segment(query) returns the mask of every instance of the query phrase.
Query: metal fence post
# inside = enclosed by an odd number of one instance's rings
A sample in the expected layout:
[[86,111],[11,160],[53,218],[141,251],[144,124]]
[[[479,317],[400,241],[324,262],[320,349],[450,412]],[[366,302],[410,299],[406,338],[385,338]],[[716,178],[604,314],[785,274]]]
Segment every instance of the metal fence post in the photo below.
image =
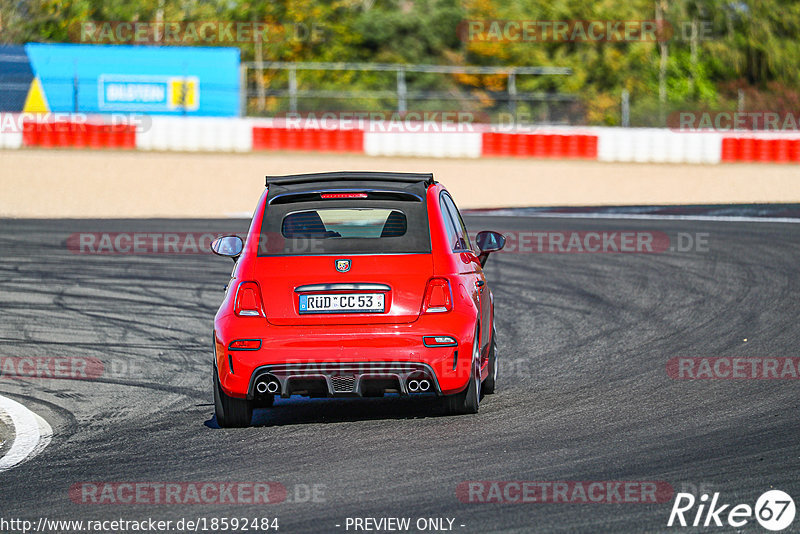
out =
[[516,78],[516,74],[514,70],[510,70],[508,77],[508,86],[509,112],[512,118],[516,121],[516,107],[517,101]]
[[77,75],[73,79],[73,112],[78,114],[79,110],[78,98],[79,92],[79,81]]
[[256,40],[255,47],[256,71],[257,77],[256,84],[258,99],[258,112],[263,113],[266,106],[266,91],[264,83],[264,67],[262,55],[262,43],[260,37]]
[[289,70],[289,86],[290,106],[290,110],[293,114],[297,112],[297,94],[298,92],[297,87],[296,70],[296,66],[292,65]]
[[188,74],[188,66],[185,61],[183,64],[183,75],[180,82],[180,106],[182,115],[186,115],[188,111],[187,106]]
[[74,60],[73,63],[74,70],[73,85],[73,112],[78,114],[79,110],[79,103],[78,99],[79,95],[79,81],[77,67],[77,60]]
[[407,90],[405,76],[405,70],[401,68],[397,72],[397,89],[398,111],[399,113],[403,113],[407,111]]
[[247,84],[247,70],[248,68],[246,64],[240,64],[240,86],[239,91],[240,101],[239,105],[240,109],[240,116],[246,116],[247,114],[248,97]]
[[621,96],[621,127],[630,127],[630,94],[627,89],[623,89]]

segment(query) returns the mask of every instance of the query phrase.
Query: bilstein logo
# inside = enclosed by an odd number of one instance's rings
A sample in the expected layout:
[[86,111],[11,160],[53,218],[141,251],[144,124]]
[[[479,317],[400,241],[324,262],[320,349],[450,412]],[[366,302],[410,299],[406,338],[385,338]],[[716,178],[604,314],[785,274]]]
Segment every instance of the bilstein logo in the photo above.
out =
[[336,261],[336,270],[340,272],[347,272],[350,270],[351,266],[351,260],[347,259],[339,259],[337,260]]

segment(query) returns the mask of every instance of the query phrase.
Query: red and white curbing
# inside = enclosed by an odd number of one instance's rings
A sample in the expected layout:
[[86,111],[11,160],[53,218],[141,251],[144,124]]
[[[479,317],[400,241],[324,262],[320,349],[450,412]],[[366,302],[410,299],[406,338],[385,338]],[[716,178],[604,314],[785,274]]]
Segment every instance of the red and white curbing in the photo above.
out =
[[527,131],[511,131],[484,125],[471,125],[468,131],[444,132],[413,128],[408,131],[384,131],[380,128],[354,128],[343,125],[333,128],[295,128],[278,119],[176,117],[150,116],[136,124],[116,124],[107,116],[81,116],[74,121],[69,114],[39,117],[34,115],[0,114],[0,149],[15,149],[23,147],[100,149],[205,152],[295,151],[366,154],[370,156],[456,158],[501,157],[594,160],[609,162],[639,162],[717,164],[723,162],[800,163],[800,132],[790,133],[700,131],[684,132],[667,129],[594,127],[550,127]]

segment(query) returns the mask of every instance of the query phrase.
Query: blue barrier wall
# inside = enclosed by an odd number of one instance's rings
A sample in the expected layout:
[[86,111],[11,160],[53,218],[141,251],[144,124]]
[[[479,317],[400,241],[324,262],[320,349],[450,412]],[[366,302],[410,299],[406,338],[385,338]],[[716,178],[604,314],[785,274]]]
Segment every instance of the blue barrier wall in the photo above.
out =
[[239,116],[240,57],[238,48],[124,46],[119,45],[41,44],[30,43],[24,46],[34,73],[39,79],[51,111],[96,113],[129,112],[180,115]]
[[0,111],[12,111],[17,112],[22,110],[33,78],[33,74],[23,46],[0,46]]

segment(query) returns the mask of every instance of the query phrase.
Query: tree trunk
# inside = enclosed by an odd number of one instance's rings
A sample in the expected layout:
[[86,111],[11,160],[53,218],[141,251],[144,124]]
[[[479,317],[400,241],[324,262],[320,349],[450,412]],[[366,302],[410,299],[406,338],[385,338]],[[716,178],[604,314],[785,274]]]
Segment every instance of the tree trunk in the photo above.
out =
[[659,74],[659,122],[661,127],[665,126],[666,120],[666,114],[667,92],[666,83],[668,52],[668,48],[666,40],[667,36],[664,18],[664,12],[666,11],[668,4],[667,0],[655,0],[655,17],[658,30],[658,41],[660,53]]

